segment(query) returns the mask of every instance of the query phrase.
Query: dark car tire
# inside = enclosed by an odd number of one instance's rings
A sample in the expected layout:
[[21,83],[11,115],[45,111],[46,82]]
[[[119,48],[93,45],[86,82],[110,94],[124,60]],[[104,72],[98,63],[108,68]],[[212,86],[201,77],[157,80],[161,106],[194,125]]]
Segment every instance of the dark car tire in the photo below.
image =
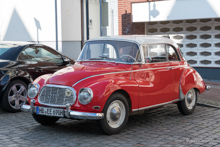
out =
[[116,93],[111,96],[110,97],[106,103],[104,109],[103,108],[104,118],[98,121],[98,124],[101,130],[103,130],[106,134],[110,135],[118,133],[124,128],[128,120],[129,114],[129,107],[128,102],[125,97],[125,96],[119,93]]
[[[27,86],[23,81],[19,80],[15,80],[11,82],[10,82],[7,87],[3,93],[1,101],[1,106],[5,111],[12,112],[16,112],[20,111],[20,107],[24,104],[26,103],[27,97]],[[20,89],[20,93],[19,91]]]
[[179,110],[182,115],[187,115],[192,114],[196,107],[197,103],[197,94],[195,90],[196,89],[190,89],[185,96],[184,100],[180,101],[177,103],[178,107]]
[[54,125],[59,119],[59,117],[50,117],[41,115],[33,114],[32,113],[33,118],[39,123],[43,125]]

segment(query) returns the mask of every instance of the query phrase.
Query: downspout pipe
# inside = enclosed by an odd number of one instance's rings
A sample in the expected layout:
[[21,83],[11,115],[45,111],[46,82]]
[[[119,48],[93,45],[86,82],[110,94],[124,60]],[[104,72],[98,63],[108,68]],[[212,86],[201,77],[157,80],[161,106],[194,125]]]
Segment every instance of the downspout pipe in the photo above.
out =
[[56,39],[56,49],[58,52],[58,29],[57,16],[57,0],[55,0],[55,25]]
[[102,0],[100,0],[100,36],[102,36]]
[[84,44],[84,0],[81,0],[81,50]]
[[86,0],[86,28],[87,36],[87,40],[89,40],[89,4],[88,0]]

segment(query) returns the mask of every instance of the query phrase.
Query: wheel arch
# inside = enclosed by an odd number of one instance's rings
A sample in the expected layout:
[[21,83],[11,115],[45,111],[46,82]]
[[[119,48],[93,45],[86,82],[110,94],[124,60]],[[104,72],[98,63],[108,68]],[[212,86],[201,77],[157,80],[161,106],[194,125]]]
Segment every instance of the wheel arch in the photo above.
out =
[[187,94],[186,93],[191,89],[194,88],[197,92],[201,93],[205,91],[205,86],[204,82],[202,78],[197,71],[192,68],[188,68],[184,70],[181,76],[180,81],[180,100],[182,100],[183,96]]
[[129,95],[126,91],[122,89],[117,89],[119,90],[114,91],[110,96],[116,93],[120,93],[120,94],[124,95],[129,105],[129,109],[130,113],[132,110],[132,106],[131,99]]
[[195,92],[199,93],[200,95],[200,90],[199,89],[194,87]]
[[23,81],[28,87],[29,82],[30,83],[32,82],[26,78],[22,77],[15,77],[9,81],[11,82],[16,80],[20,80]]

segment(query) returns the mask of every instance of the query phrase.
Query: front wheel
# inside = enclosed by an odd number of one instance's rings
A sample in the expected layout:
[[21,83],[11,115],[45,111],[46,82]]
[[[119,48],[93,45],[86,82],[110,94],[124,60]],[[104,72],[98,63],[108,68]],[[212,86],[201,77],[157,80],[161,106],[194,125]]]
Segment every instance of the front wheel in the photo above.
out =
[[27,86],[23,81],[19,80],[15,80],[11,82],[10,82],[6,89],[5,90],[3,94],[2,100],[1,101],[1,105],[4,110],[10,112],[16,112],[20,111],[20,107],[24,104],[26,103],[27,98]]
[[39,123],[43,125],[53,125],[60,119],[57,117],[51,117],[40,115],[34,114],[32,115],[35,120]]
[[100,127],[106,134],[110,134],[109,135],[118,133],[123,129],[127,122],[129,114],[129,106],[125,96],[119,93],[116,93],[112,95],[107,102],[103,110],[104,115],[105,117],[101,120],[98,121]]
[[193,113],[193,112],[195,109],[197,102],[197,94],[195,90],[196,89],[190,89],[185,96],[184,100],[180,101],[177,103],[178,107],[179,110],[181,114],[185,115],[189,115],[189,114]]

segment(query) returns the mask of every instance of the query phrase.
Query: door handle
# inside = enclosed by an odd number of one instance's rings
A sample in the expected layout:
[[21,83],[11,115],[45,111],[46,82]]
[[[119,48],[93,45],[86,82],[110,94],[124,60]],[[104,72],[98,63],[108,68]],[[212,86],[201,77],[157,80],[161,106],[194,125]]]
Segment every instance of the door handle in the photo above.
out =
[[172,70],[172,67],[167,67],[166,70]]
[[35,71],[38,72],[42,72],[44,70],[41,68],[36,68]]

